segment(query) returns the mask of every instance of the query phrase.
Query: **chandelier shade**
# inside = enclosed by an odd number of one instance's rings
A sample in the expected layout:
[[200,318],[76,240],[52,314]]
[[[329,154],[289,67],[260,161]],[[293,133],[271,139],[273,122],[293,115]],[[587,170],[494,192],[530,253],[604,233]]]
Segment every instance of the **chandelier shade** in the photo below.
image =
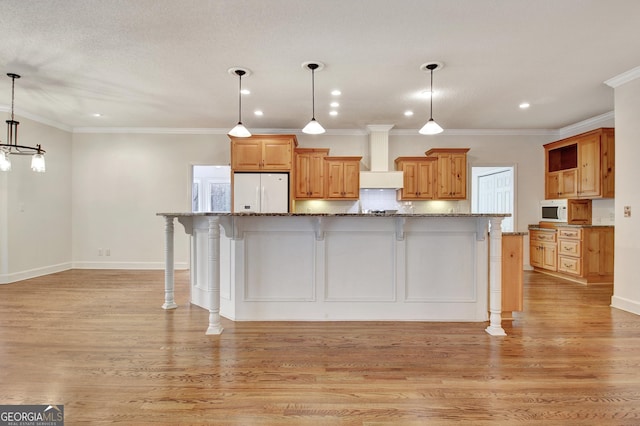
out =
[[12,155],[32,155],[32,162],[31,167],[34,172],[45,172],[45,162],[44,155],[46,151],[42,149],[40,144],[33,146],[20,145],[18,142],[18,128],[19,122],[15,120],[14,111],[15,87],[15,80],[20,78],[20,75],[13,73],[6,73],[12,80],[11,116],[11,120],[6,120],[7,126],[7,139],[6,143],[0,143],[0,171],[9,171],[13,168],[9,156]]

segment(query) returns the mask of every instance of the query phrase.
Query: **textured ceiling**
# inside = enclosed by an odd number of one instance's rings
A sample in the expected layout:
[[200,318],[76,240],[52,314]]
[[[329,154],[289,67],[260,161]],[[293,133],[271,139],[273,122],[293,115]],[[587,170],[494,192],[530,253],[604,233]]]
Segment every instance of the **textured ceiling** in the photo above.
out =
[[[85,127],[149,127],[230,129],[238,119],[237,79],[228,74],[228,67],[241,66],[252,71],[242,82],[252,93],[243,97],[243,121],[250,130],[300,129],[311,118],[311,75],[300,64],[312,60],[324,62],[325,68],[316,74],[316,118],[328,129],[363,129],[368,124],[394,124],[396,129],[419,129],[429,116],[429,102],[415,95],[429,86],[429,75],[418,68],[427,61],[441,61],[445,66],[434,73],[434,118],[446,129],[557,129],[613,110],[613,90],[602,82],[640,65],[640,0],[324,0],[320,1],[278,0],[4,0],[0,1],[0,70],[23,75],[16,83],[16,113],[34,116],[70,129]],[[10,103],[11,80],[3,75],[0,79],[0,104],[5,111]],[[341,89],[339,116],[329,116],[330,89]],[[532,104],[528,111],[517,108],[523,100]],[[261,118],[252,114],[256,108],[265,112]],[[405,110],[414,110],[414,117],[404,117]]]

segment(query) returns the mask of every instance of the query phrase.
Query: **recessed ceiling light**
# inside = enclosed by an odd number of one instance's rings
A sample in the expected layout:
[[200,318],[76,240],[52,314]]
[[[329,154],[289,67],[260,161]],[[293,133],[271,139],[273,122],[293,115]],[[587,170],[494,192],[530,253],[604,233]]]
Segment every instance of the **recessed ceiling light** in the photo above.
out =
[[331,92],[331,95],[335,96],[339,96],[341,95],[341,91],[336,89]]
[[337,116],[338,114],[338,112],[334,110],[333,110],[328,113],[332,116]]
[[413,111],[408,111],[410,110],[406,111],[405,110],[404,115],[408,117],[413,116],[414,112],[413,114]]
[[251,93],[250,90],[246,89],[242,89],[240,93],[244,95],[249,95]]
[[259,116],[263,116],[263,111],[259,110],[255,110],[254,113],[254,115]]
[[95,117],[100,117],[103,115],[99,113],[93,113],[92,116]]
[[431,97],[432,96],[432,92],[429,90],[422,90],[419,95],[421,98],[425,98],[427,99]]
[[524,102],[519,105],[519,108],[524,109],[526,109],[530,107],[530,104],[526,102]]
[[341,105],[337,102],[331,102],[330,105],[332,108],[336,108],[340,106]]

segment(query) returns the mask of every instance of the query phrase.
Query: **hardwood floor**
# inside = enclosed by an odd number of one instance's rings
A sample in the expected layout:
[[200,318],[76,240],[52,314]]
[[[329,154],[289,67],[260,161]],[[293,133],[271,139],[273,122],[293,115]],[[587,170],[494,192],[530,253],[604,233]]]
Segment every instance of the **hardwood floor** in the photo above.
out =
[[163,271],[98,271],[74,270],[0,286],[0,404],[64,404],[66,425],[101,424],[338,425],[542,424],[640,425],[640,317],[610,308],[611,285],[584,286],[533,272],[525,273],[525,310],[514,322],[505,322],[507,337],[492,337],[484,332],[485,323],[363,322],[223,322],[226,331],[220,336],[205,336],[208,312],[188,305],[188,273],[180,270],[176,277],[178,310],[163,311]]

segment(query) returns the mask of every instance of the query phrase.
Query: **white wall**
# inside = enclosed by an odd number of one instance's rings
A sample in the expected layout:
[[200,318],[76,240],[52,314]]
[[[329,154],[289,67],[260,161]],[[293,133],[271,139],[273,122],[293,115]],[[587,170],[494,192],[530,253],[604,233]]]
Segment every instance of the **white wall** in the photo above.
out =
[[[637,185],[640,180],[640,171],[637,166],[640,155],[640,119],[640,77],[615,88],[616,129],[616,162],[615,238],[614,294],[612,298],[612,306],[635,313],[640,315],[640,285],[635,268],[640,257],[640,192]],[[623,217],[623,206],[630,206],[632,210],[630,217]]]
[[[229,139],[224,135],[162,134],[102,134],[85,133],[73,135],[73,267],[78,268],[117,268],[152,269],[164,267],[164,219],[155,215],[159,212],[179,212],[190,211],[190,172],[192,164],[229,164]],[[175,255],[176,267],[185,268],[188,264],[188,239],[181,225],[175,222]],[[104,250],[101,257],[98,249]]]
[[30,168],[31,156],[11,156],[12,172],[0,172],[0,284],[16,281],[63,270],[70,268],[72,259],[71,240],[71,133],[27,119],[18,117],[20,123],[18,132],[20,145],[34,146],[40,143],[46,152],[46,173],[35,173]]

